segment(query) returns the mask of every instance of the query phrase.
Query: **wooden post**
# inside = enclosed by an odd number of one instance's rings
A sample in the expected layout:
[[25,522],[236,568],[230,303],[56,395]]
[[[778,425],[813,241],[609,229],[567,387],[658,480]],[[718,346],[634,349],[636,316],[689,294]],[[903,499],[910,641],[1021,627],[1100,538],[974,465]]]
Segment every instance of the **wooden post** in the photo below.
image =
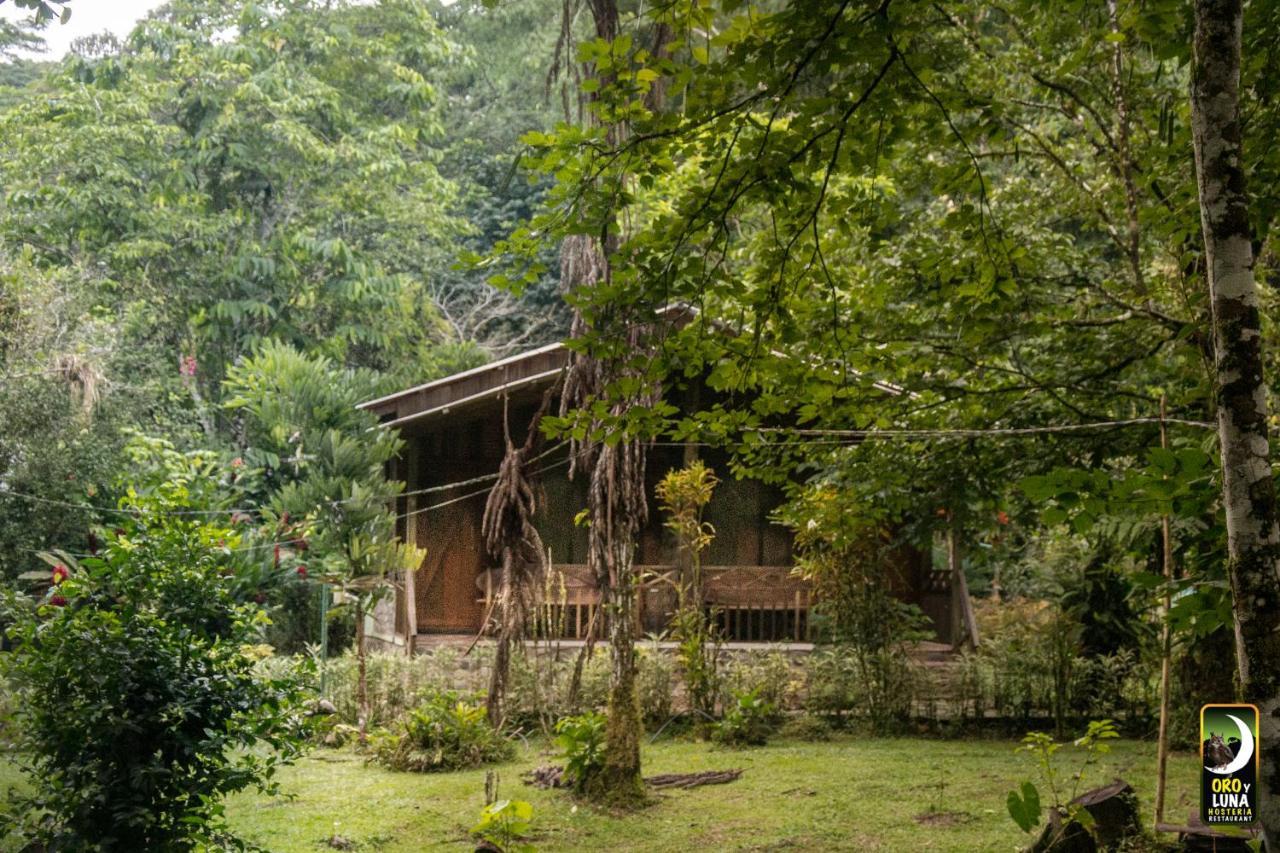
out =
[[[406,653],[410,658],[415,654],[418,629],[416,602],[416,577],[418,566],[405,572],[403,591],[406,619]],[[418,528],[419,518],[416,512],[419,505],[419,494],[410,494],[406,499],[405,538],[408,544],[415,547],[419,546]],[[412,440],[408,446],[406,464],[406,491],[415,492],[420,488],[421,482],[419,475],[419,443]]]
[[[1160,695],[1160,711],[1157,746],[1157,781],[1155,799],[1155,821],[1158,826],[1163,822],[1164,813],[1168,749],[1168,723],[1170,696],[1171,664],[1171,632],[1169,622],[1169,612],[1171,608],[1171,595],[1169,587],[1173,577],[1173,562],[1170,520],[1168,513],[1163,513],[1161,521],[1163,570],[1165,586],[1162,608],[1162,649]],[[1166,399],[1163,394],[1160,399],[1160,430],[1161,448],[1168,449],[1168,440],[1166,422]]]
[[965,638],[975,650],[979,645],[976,624],[968,591],[955,528],[954,515],[948,517],[947,540],[947,551],[951,582],[953,625],[952,639],[954,648],[959,648]]

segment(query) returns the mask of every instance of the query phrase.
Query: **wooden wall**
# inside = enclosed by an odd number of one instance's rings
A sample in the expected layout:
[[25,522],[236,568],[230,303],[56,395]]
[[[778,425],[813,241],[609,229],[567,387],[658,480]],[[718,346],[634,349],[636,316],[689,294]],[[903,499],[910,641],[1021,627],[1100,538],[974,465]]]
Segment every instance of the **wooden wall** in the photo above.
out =
[[[418,544],[428,552],[415,581],[418,630],[429,634],[479,631],[483,617],[484,574],[493,564],[484,549],[481,533],[485,483],[418,495],[414,499],[418,508],[449,504],[412,516]],[[790,566],[791,535],[784,529],[768,518],[781,499],[780,492],[753,481],[733,481],[724,459],[708,458],[721,481],[706,516],[718,533],[703,563],[709,566]],[[504,452],[501,402],[490,407],[471,409],[467,417],[441,419],[434,427],[403,436],[413,445],[399,467],[409,492],[495,473]],[[587,530],[574,519],[586,506],[587,478],[582,474],[569,481],[565,449],[540,460],[542,497],[536,524],[555,564],[587,563]],[[683,447],[658,446],[651,449],[646,479],[650,501],[649,519],[640,536],[637,563],[649,565],[674,565],[677,561],[677,546],[653,494],[657,483],[668,470],[685,464]],[[509,406],[514,441],[521,442],[534,407],[533,401],[523,400]],[[400,513],[406,512],[410,501],[401,498]],[[483,493],[460,500],[455,499],[479,491]]]

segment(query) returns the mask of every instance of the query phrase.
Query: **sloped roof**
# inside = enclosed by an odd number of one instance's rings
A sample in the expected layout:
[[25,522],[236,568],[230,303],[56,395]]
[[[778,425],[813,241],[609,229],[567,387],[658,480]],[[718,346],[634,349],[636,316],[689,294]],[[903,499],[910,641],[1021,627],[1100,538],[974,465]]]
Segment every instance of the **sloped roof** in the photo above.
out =
[[[374,412],[383,426],[398,428],[469,407],[517,390],[535,390],[550,385],[568,364],[570,351],[563,343],[557,342],[517,354],[483,365],[362,403],[357,408]],[[679,323],[687,322],[698,314],[697,308],[677,303],[656,312],[661,316]],[[890,383],[876,381],[872,387],[892,396],[903,395],[904,389]]]
[[543,386],[551,383],[568,363],[569,349],[562,343],[553,343],[360,404],[359,408],[373,412],[384,426],[398,427],[448,413],[501,395],[516,389]]

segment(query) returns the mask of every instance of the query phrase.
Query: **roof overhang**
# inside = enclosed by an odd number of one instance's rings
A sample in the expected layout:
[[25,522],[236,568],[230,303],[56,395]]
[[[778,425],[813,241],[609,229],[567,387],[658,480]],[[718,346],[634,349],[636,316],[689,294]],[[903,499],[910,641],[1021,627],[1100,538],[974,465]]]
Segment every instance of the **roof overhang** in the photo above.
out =
[[[402,428],[470,409],[520,391],[528,393],[551,385],[569,363],[570,350],[564,343],[556,342],[359,404],[358,408],[372,412],[383,427]],[[698,315],[697,309],[680,304],[666,306],[657,312],[660,318],[682,325]],[[875,381],[873,387],[889,396],[901,396],[908,391],[891,383]],[[774,350],[774,355],[787,359],[785,354]]]
[[562,343],[554,343],[360,404],[358,408],[373,412],[384,426],[400,427],[466,408],[516,390],[550,384],[568,363],[569,351]]

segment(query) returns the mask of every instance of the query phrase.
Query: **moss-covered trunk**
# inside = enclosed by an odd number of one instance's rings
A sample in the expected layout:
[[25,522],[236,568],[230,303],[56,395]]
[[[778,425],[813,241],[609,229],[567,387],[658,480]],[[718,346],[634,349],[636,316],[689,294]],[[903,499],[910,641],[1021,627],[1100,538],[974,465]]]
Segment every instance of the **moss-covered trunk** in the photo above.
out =
[[618,582],[610,588],[607,609],[607,627],[611,672],[607,714],[605,754],[602,769],[588,784],[587,793],[595,800],[606,805],[625,808],[634,806],[643,800],[645,795],[642,776],[639,745],[643,730],[636,684],[635,630],[637,615],[635,611],[636,591],[633,573],[634,547],[620,542],[613,555],[614,564],[627,570],[618,573]]
[[1261,734],[1260,812],[1269,850],[1280,844],[1280,542],[1275,492],[1269,450],[1259,303],[1254,273],[1245,176],[1242,164],[1243,133],[1240,108],[1240,80],[1243,12],[1241,0],[1196,0],[1191,101],[1192,129],[1214,332],[1217,411],[1238,664],[1240,694],[1259,707]]

